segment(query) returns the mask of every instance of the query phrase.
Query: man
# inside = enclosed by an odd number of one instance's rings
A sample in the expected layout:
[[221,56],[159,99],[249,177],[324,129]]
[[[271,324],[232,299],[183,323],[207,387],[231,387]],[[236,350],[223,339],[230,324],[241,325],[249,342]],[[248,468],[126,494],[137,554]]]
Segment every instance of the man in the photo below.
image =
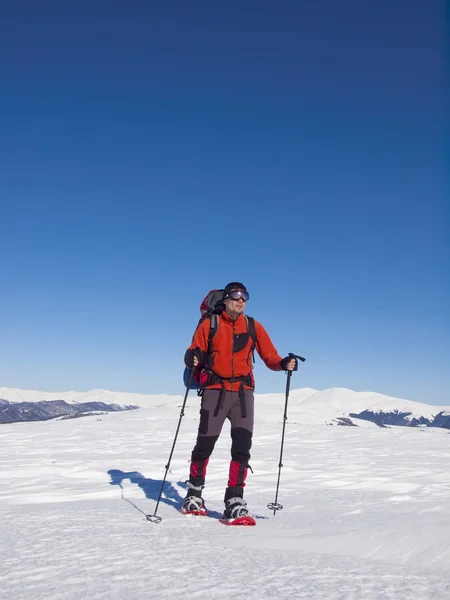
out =
[[203,391],[197,440],[191,456],[189,486],[181,512],[188,514],[207,514],[202,495],[208,462],[226,419],[231,421],[231,458],[228,482],[224,498],[225,506],[224,519],[230,520],[249,515],[243,495],[251,450],[254,416],[253,350],[254,346],[267,367],[275,371],[295,370],[297,365],[296,358],[280,356],[262,325],[255,320],[256,346],[249,333],[249,318],[244,317],[244,309],[250,297],[246,288],[241,282],[231,282],[224,288],[223,301],[225,308],[218,318],[218,329],[212,341],[212,350],[207,343],[210,329],[210,319],[205,319],[196,330],[192,342],[185,355],[185,363],[188,368],[202,367],[202,381]]

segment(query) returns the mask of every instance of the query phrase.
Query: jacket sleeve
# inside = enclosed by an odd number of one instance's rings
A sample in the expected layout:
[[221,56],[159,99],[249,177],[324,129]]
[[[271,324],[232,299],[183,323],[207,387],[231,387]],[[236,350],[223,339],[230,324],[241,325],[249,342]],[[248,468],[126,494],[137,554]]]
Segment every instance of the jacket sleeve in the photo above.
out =
[[201,351],[206,353],[208,350],[208,337],[209,333],[210,323],[209,319],[206,319],[200,324],[195,333],[193,337],[192,342],[188,349],[191,350],[199,347]]
[[278,353],[269,336],[263,326],[259,322],[255,321],[255,327],[257,338],[256,349],[259,355],[269,369],[276,371],[280,371],[282,358]]

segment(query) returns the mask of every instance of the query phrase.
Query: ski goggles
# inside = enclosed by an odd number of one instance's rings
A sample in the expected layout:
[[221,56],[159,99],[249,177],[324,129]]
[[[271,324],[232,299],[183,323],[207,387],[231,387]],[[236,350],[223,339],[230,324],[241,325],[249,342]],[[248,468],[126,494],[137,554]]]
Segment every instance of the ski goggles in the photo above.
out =
[[225,297],[225,298],[229,298],[236,301],[240,299],[241,299],[245,302],[249,301],[249,296],[248,292],[241,290],[237,289],[239,290],[233,290],[229,291]]

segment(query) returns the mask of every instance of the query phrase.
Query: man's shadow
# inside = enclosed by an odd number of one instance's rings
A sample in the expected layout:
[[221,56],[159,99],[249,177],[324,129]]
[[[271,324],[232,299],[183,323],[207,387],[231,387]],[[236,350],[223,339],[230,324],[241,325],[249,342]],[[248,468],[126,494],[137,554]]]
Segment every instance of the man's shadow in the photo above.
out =
[[[126,472],[116,469],[111,469],[107,472],[111,479],[110,485],[116,485],[120,487],[123,500],[129,503],[137,510],[146,516],[146,513],[124,495],[123,481],[128,480],[142,489],[147,499],[152,500],[156,503],[161,490],[162,480],[155,480],[144,477],[141,473],[134,471],[130,472]],[[174,484],[165,480],[164,487],[161,495],[160,502],[172,507],[178,511],[181,509],[184,499],[180,494]],[[208,517],[218,519],[222,518],[223,515],[219,512],[208,510]],[[178,481],[177,485],[181,486],[186,488],[184,481]]]

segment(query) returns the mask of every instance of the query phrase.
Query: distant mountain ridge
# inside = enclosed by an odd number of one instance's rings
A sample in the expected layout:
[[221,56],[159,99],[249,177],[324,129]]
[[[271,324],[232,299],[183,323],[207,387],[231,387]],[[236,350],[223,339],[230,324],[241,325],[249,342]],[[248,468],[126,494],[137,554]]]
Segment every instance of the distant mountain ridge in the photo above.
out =
[[[450,407],[431,405],[388,396],[372,392],[357,392],[344,388],[333,388],[320,391],[309,388],[291,389],[288,413],[289,420],[304,424],[323,424],[347,426],[370,424],[381,426],[436,427],[450,429]],[[22,421],[39,421],[63,417],[70,418],[103,412],[113,412],[131,410],[141,408],[178,407],[183,398],[181,395],[125,393],[99,389],[86,392],[71,391],[58,393],[0,387],[0,423],[10,423]],[[272,420],[278,420],[284,401],[284,394],[256,394],[258,413]],[[192,391],[189,402],[198,405],[198,399]]]
[[123,407],[113,404],[106,404],[102,402],[87,402],[75,404],[70,404],[62,400],[56,400],[32,402],[10,402],[4,399],[0,399],[0,423],[9,423],[25,421],[41,421],[61,417],[71,418],[101,413],[135,409],[139,407],[135,406],[129,406]]

